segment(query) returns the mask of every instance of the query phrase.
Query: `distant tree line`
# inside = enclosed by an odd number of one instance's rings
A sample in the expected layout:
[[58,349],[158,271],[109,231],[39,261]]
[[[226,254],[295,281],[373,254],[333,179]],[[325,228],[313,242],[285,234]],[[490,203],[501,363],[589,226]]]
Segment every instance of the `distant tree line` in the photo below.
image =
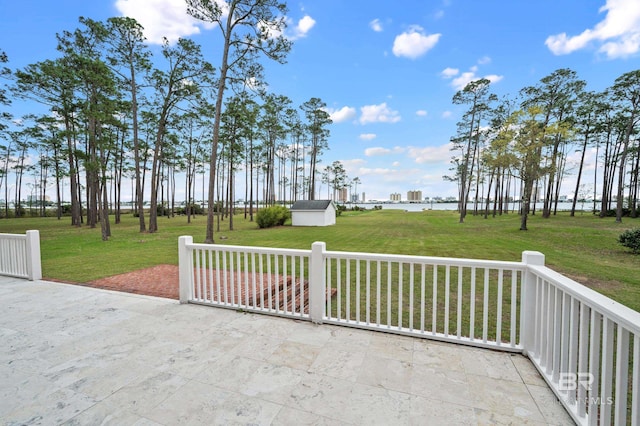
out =
[[[528,214],[535,213],[535,200],[543,200],[542,216],[546,218],[557,212],[561,186],[571,172],[576,176],[571,215],[575,214],[577,200],[593,197],[594,209],[602,218],[615,209],[616,221],[620,222],[626,208],[632,217],[638,217],[638,198],[640,186],[640,155],[638,138],[640,118],[640,70],[628,72],[617,78],[611,87],[599,93],[586,90],[586,84],[572,69],[558,69],[533,86],[523,88],[516,99],[507,98],[500,99],[490,91],[490,81],[486,79],[472,81],[454,95],[452,103],[465,106],[466,110],[457,126],[456,135],[451,138],[455,155],[452,160],[453,174],[444,178],[457,183],[459,194],[459,220],[463,223],[469,205],[473,206],[472,214],[485,216],[506,213],[509,199],[520,198],[521,229],[526,231]],[[586,183],[584,179],[585,157],[588,150],[596,148],[594,181]],[[580,160],[575,164],[569,164],[568,157],[573,153],[579,153]],[[593,188],[587,192],[589,184]]]
[[[217,69],[206,60],[200,46],[188,38],[164,42],[155,58],[136,20],[119,16],[100,22],[81,17],[79,29],[56,34],[59,56],[10,71],[6,54],[0,50],[0,192],[5,216],[9,216],[9,200],[13,199],[15,215],[20,216],[25,176],[32,176],[31,197],[43,201],[48,195],[47,188],[54,187],[58,219],[63,213],[63,185],[69,184],[71,225],[100,226],[105,240],[111,235],[109,215],[120,221],[124,177],[131,179],[135,199],[133,208],[139,219],[141,233],[158,231],[158,215],[175,213],[176,174],[184,173],[187,206],[206,198],[208,210],[206,241],[213,242],[213,218],[228,219],[233,230],[232,210],[238,178],[244,180],[246,206],[245,216],[253,220],[254,207],[260,199],[266,204],[315,198],[318,194],[316,170],[322,154],[328,147],[330,118],[323,101],[315,96],[296,108],[287,96],[267,92],[259,55],[283,63],[291,44],[283,35],[285,6],[273,0],[231,0],[227,11],[222,11],[215,1],[187,0],[188,12],[196,18],[219,24],[222,38],[220,65]],[[31,100],[45,106],[47,113],[12,117],[11,99]],[[202,176],[203,188],[196,188],[196,176]],[[194,209],[186,208],[187,220]],[[148,218],[143,207],[148,200]],[[11,173],[16,182],[8,182]]]

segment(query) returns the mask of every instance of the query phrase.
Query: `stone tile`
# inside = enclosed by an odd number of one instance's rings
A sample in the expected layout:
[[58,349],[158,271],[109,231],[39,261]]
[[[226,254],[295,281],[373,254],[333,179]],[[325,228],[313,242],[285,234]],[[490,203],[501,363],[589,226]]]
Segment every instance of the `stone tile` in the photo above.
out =
[[413,357],[414,345],[415,339],[384,333],[373,333],[370,338],[369,349],[369,353],[378,357],[408,362],[412,362]]
[[[61,424],[65,426],[73,426],[96,425],[112,426],[142,424],[145,421],[150,421],[141,417],[121,407],[107,403],[100,403],[93,406]],[[158,424],[154,422],[150,424]]]
[[143,410],[140,414],[149,419],[162,424],[171,425],[217,425],[236,424],[269,425],[283,406],[255,398],[253,398],[193,380],[182,387],[176,392],[151,410]]
[[285,366],[270,364],[261,365],[246,381],[239,383],[239,392],[247,396],[256,397],[279,404],[286,404],[293,390],[301,381],[305,373]]
[[493,379],[485,376],[469,375],[469,389],[474,401],[474,407],[483,409],[493,413],[498,413],[524,420],[539,422],[546,421],[524,383],[519,384],[506,380]]
[[176,301],[54,283],[0,279],[0,391],[0,424],[28,423],[59,424],[132,424],[143,426],[174,424],[436,424],[567,424],[571,420],[529,361],[522,356],[383,333],[193,305],[180,305]]
[[518,426],[522,425],[533,426],[545,426],[548,424],[542,421],[541,421],[524,418],[516,416],[512,416],[488,410],[480,409],[476,409],[477,425],[486,426]]
[[156,373],[123,387],[104,400],[105,405],[133,413],[148,412],[167,398],[172,395],[189,381],[184,377],[165,372]]
[[365,356],[364,352],[351,352],[329,348],[323,348],[316,358],[316,359],[309,369],[311,373],[322,375],[345,380],[356,381]]
[[317,346],[324,346],[331,337],[331,331],[330,327],[310,323],[302,322],[292,332],[286,339],[290,341],[312,345]]
[[351,408],[349,401],[352,389],[356,385],[353,382],[315,374],[308,374],[301,378],[301,382],[293,389],[285,406],[340,421],[344,421],[343,414]]
[[391,389],[397,391],[411,393],[413,368],[411,363],[404,361],[378,357],[370,356],[365,358],[356,382],[367,385],[376,386],[386,389]]
[[474,406],[475,402],[473,392],[470,388],[468,379],[465,373],[443,369],[437,369],[418,364],[412,365],[411,382],[411,393],[418,396],[431,400],[437,400],[465,406]]
[[387,425],[395,425],[408,424],[411,405],[411,396],[405,393],[395,391],[378,387],[357,383],[352,389],[348,399],[348,403],[349,409],[343,412],[341,416],[343,419],[354,424],[361,424],[370,425],[374,424]]
[[541,412],[546,422],[550,425],[573,425],[574,423],[571,417],[564,408],[562,404],[553,393],[549,387],[545,384],[544,386],[526,385]]
[[514,381],[522,383],[522,379],[519,374],[511,359],[512,355],[508,353],[478,348],[459,347],[458,349],[466,372],[470,374],[489,377],[494,379]]
[[412,362],[417,365],[422,365],[436,369],[446,369],[461,372],[465,372],[461,351],[460,349],[467,350],[459,345],[453,345],[425,339],[415,339]]
[[445,426],[454,425],[477,425],[477,420],[474,408],[467,406],[454,404],[446,402],[440,400],[428,399],[418,396],[412,396],[411,403],[411,409],[409,423],[413,425]]
[[525,384],[530,385],[542,386],[547,387],[546,383],[538,371],[530,360],[526,357],[522,355],[511,355],[511,360]]
[[239,356],[262,361],[268,359],[282,341],[268,336],[251,336],[246,338],[241,341],[232,349],[228,352]]
[[41,424],[45,425],[62,424],[96,404],[96,400],[86,395],[67,389],[59,389],[50,393],[44,392],[34,398],[27,398],[19,408],[7,414],[3,413],[0,419],[3,424],[13,425],[32,424]]
[[301,426],[336,426],[348,424],[337,420],[327,418],[316,414],[287,407],[283,407],[273,421],[272,426],[288,426],[292,425]]
[[267,359],[268,362],[278,365],[282,365],[291,368],[306,371],[310,368],[321,350],[319,346],[312,345],[290,341],[285,341],[280,344]]

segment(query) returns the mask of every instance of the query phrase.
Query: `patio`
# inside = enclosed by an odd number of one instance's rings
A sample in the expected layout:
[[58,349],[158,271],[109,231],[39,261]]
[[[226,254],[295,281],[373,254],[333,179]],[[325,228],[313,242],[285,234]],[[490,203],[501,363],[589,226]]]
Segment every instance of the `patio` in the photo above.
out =
[[0,423],[5,424],[151,425],[200,424],[512,424],[574,424],[528,359],[520,355],[367,331],[202,306],[182,304],[172,300],[57,283],[0,277]]

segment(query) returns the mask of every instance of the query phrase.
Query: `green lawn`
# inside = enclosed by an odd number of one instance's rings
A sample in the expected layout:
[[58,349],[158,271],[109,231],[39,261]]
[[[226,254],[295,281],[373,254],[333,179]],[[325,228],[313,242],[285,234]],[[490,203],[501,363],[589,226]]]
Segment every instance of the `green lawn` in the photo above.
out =
[[[571,218],[565,213],[544,220],[538,215],[529,217],[529,231],[519,231],[519,215],[512,214],[486,219],[469,216],[464,224],[458,224],[457,213],[444,211],[406,212],[394,209],[362,212],[347,212],[338,218],[336,226],[312,228],[287,226],[270,229],[258,229],[256,224],[244,220],[243,215],[235,216],[235,231],[228,231],[228,222],[223,221],[215,237],[218,243],[226,244],[309,249],[313,241],[325,241],[329,250],[473,258],[518,261],[523,250],[536,250],[545,254],[547,265],[635,309],[640,311],[640,257],[634,255],[617,243],[617,236],[625,230],[640,226],[640,220],[625,218],[622,224],[615,223],[613,218],[599,219],[587,213]],[[122,224],[112,224],[112,238],[107,242],[101,241],[99,228],[71,228],[69,219],[37,218],[0,220],[0,232],[21,233],[29,229],[40,229],[44,277],[73,282],[83,282],[160,264],[177,264],[177,240],[180,235],[192,235],[196,242],[204,240],[206,218],[197,216],[189,225],[185,217],[159,218],[159,232],[154,234],[139,233],[137,219],[125,214]]]

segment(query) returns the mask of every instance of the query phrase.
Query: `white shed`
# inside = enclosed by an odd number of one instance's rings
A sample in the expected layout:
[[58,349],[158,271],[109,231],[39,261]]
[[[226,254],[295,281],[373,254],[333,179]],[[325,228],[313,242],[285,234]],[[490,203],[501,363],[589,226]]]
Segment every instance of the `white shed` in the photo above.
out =
[[336,222],[336,208],[334,204],[331,200],[300,200],[302,201],[297,201],[291,206],[292,222],[292,226],[323,226],[334,225]]

